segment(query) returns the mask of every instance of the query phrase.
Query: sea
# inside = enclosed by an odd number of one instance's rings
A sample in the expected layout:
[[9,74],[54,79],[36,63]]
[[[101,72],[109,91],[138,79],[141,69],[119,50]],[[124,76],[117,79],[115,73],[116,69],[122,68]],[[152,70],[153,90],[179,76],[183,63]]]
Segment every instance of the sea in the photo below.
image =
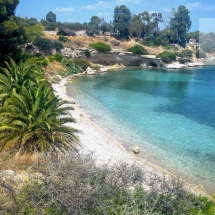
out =
[[129,68],[115,70],[100,74],[81,77],[68,84],[67,91],[68,95],[74,98],[92,119],[116,138],[119,142],[128,147],[137,146],[141,149],[141,157],[150,162],[202,188],[210,194],[215,193],[215,66],[206,66],[202,67],[185,68],[177,70],[169,70],[158,68],[129,67]]

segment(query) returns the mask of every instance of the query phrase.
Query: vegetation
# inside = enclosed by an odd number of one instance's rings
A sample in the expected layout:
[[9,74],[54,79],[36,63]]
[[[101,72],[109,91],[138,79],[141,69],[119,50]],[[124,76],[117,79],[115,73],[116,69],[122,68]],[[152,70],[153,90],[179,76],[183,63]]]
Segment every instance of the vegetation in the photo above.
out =
[[68,41],[68,38],[63,36],[59,36],[58,41],[59,39],[59,41],[64,43]]
[[174,61],[175,59],[176,61],[176,54],[171,52],[165,51],[161,53],[156,56],[162,60],[162,61],[166,63],[170,63]]
[[74,63],[72,62],[73,61],[67,58],[62,58],[62,62],[61,60],[62,65],[66,66],[70,74],[70,75],[75,74],[79,71],[78,70]]
[[92,57],[91,56],[91,54],[89,50],[87,48],[85,51],[85,56],[88,58]]
[[200,33],[200,39],[199,37],[201,44],[201,48],[204,52],[209,53],[215,53],[215,33],[211,32],[212,33],[205,34],[201,32]]
[[78,72],[82,72],[86,70],[88,67],[93,67],[91,65],[87,60],[79,58],[74,59],[72,60],[75,65],[77,68]]
[[201,50],[197,50],[196,55],[197,58],[206,58],[207,56],[205,52]]
[[115,46],[119,46],[120,44],[120,42],[114,39],[113,38],[110,42],[111,44]]
[[33,65],[26,63],[21,63],[17,65],[12,59],[10,63],[6,63],[6,68],[1,68],[0,73],[0,99],[2,106],[0,110],[0,120],[1,118],[0,127],[0,151],[11,149],[18,150],[20,153],[37,151],[42,152],[46,150],[54,149],[58,148],[63,150],[65,145],[67,148],[72,148],[75,140],[76,139],[74,135],[75,130],[64,125],[65,123],[74,121],[69,114],[70,107],[61,107],[66,103],[55,97],[52,87],[46,80],[43,75],[43,72]]
[[47,54],[50,54],[53,48],[57,49],[55,50],[59,52],[60,52],[60,50],[64,48],[63,44],[60,42],[56,40],[53,41],[47,38],[42,37],[38,37],[35,42],[34,44],[39,47],[39,49],[43,51]]
[[128,51],[132,52],[133,54],[140,55],[146,55],[147,53],[147,52],[143,46],[139,45],[134,45],[134,46],[128,49]]
[[191,23],[189,12],[188,9],[187,10],[185,6],[180,5],[177,11],[173,11],[173,16],[170,21],[170,30],[171,38],[173,41],[177,41],[177,43],[184,47],[186,46],[186,34],[189,30],[191,26],[192,21]]
[[[213,215],[215,210],[215,203],[203,197],[194,195],[186,191],[183,186],[183,182],[174,178],[170,179],[143,170],[139,167],[135,165],[130,166],[124,163],[115,164],[110,168],[105,165],[98,168],[95,164],[96,161],[90,156],[79,156],[77,153],[73,152],[57,156],[50,154],[42,155],[38,157],[39,164],[35,161],[29,173],[31,176],[28,183],[22,185],[21,180],[15,180],[14,176],[0,175],[0,189],[1,193],[0,202],[0,206],[2,211],[9,214],[51,214],[55,215],[62,214],[75,214],[73,215],[86,214],[92,215],[107,214],[119,215],[124,214],[135,214],[139,215],[146,214],[163,214],[167,215],[178,214],[185,214],[194,215],[198,214],[207,215]],[[2,177],[9,179],[2,183]],[[143,189],[142,185],[148,188]]]
[[50,22],[56,22],[56,14],[55,14],[51,11],[49,11],[46,15],[46,20]]
[[113,20],[114,31],[117,36],[122,36],[122,37],[130,35],[129,34],[129,23],[132,17],[132,15],[130,11],[125,5],[120,5],[122,6],[117,6],[114,10],[114,22]]
[[89,44],[89,47],[98,51],[102,52],[111,51],[111,47],[109,45],[102,42],[97,42],[99,43],[93,43]]
[[193,53],[193,51],[189,49],[185,49],[181,51],[178,53],[179,58],[180,57],[187,58],[191,58]]

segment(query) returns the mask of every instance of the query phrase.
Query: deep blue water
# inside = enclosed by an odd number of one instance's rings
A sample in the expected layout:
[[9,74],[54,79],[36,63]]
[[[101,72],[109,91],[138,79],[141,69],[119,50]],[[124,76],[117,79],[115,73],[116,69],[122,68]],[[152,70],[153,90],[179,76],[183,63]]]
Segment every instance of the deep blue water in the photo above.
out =
[[158,68],[129,68],[97,75],[82,77],[68,85],[68,91],[88,112],[97,122],[107,129],[120,140],[129,145],[139,145],[143,150],[142,156],[158,165],[165,166],[176,172],[181,172],[191,175],[209,182],[215,186],[215,80],[215,67],[209,67],[192,68],[177,70],[166,70]]

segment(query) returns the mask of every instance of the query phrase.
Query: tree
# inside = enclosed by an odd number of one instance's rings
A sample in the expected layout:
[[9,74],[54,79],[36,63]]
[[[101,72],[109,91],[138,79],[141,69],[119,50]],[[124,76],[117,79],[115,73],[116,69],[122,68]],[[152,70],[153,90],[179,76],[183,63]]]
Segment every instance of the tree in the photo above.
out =
[[16,63],[11,59],[10,58],[10,63],[5,62],[6,66],[7,67],[0,67],[0,101],[3,106],[5,99],[9,98],[12,92],[16,92],[18,94],[20,93],[23,86],[24,86],[28,87],[27,83],[31,82],[35,84],[45,80],[43,76],[43,71],[39,69],[33,64],[28,64],[21,62],[17,66]]
[[15,10],[18,4],[19,4],[19,0],[1,0],[0,3],[0,23],[4,22],[4,21],[9,19],[9,18],[15,14]]
[[43,31],[44,29],[41,23],[36,24],[31,26],[24,27],[25,35],[28,41],[29,42],[33,43],[36,39],[42,36],[43,36]]
[[9,58],[9,57],[13,57],[15,60],[19,61],[21,57],[22,53],[21,49],[17,46],[25,42],[25,37],[23,28],[18,26],[14,19],[14,16],[15,10],[19,2],[18,0],[6,0],[2,1],[2,0],[0,2],[0,65],[3,65],[3,62]]
[[[7,73],[4,73],[4,78],[8,76],[8,80],[16,74],[22,74],[22,68],[28,68],[25,74],[32,75],[24,77],[20,75],[14,78],[12,90],[10,94],[6,98],[0,110],[0,150],[6,150],[4,149],[14,148],[21,152],[28,152],[37,151],[42,152],[49,149],[67,147],[72,148],[74,143],[77,139],[74,135],[75,130],[64,125],[65,123],[74,122],[68,111],[71,110],[71,107],[65,106],[65,102],[59,100],[54,94],[52,87],[45,79],[41,80],[42,74],[39,76],[34,76],[35,68],[25,63],[21,63],[21,65],[17,65],[14,61],[11,60],[11,64],[6,65],[11,68],[7,70]],[[0,76],[0,80],[4,82],[3,76]],[[5,93],[2,87],[1,95]]]
[[181,5],[181,6],[178,7],[178,10],[173,12],[173,16],[170,21],[170,32],[172,39],[177,41],[182,47],[185,47],[186,45],[186,34],[189,30],[191,26],[192,21],[191,23],[189,12],[187,8],[186,10],[186,7]]
[[140,14],[136,15],[133,15],[132,19],[131,20],[129,25],[129,29],[130,35],[136,37],[140,37],[142,33],[143,27],[143,25]]
[[132,15],[130,11],[125,5],[123,5],[115,7],[114,12],[114,22],[113,20],[114,32],[118,35],[124,37],[129,35],[129,24],[132,17]]
[[51,11],[49,11],[46,15],[46,20],[50,22],[56,22],[56,14],[55,14]]

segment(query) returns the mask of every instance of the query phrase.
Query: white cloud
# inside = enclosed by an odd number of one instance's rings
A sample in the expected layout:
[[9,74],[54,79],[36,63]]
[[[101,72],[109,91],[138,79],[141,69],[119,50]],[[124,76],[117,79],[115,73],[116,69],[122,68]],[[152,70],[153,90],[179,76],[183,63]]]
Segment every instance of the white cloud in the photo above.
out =
[[196,3],[191,3],[186,5],[187,8],[189,9],[193,9],[201,7],[201,3],[199,2],[194,2]]
[[99,1],[98,3],[91,5],[82,6],[81,8],[83,9],[92,10],[100,9],[109,8],[111,7],[111,4],[105,1]]
[[75,8],[70,8],[72,7],[68,8],[60,8],[58,7],[53,11],[58,12],[71,12],[75,11]]
[[105,8],[110,7],[110,3],[103,1],[99,1],[97,5],[103,7],[107,7]]
[[83,9],[92,10],[96,9],[95,5],[88,5],[80,7]]

